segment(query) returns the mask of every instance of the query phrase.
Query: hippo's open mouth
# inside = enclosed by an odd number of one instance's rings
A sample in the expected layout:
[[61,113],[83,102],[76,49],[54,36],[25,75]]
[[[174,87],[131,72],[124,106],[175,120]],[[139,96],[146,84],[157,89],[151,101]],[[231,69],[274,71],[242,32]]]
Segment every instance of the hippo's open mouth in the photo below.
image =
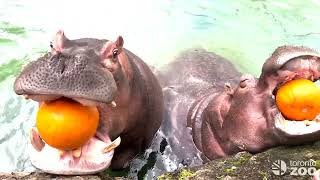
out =
[[289,61],[282,65],[282,67],[277,71],[276,82],[272,87],[273,91],[273,100],[274,120],[274,124],[277,129],[290,135],[304,135],[314,133],[320,131],[320,122],[319,115],[314,119],[307,120],[301,121],[290,120],[285,118],[281,113],[277,107],[275,103],[275,96],[277,92],[278,87],[288,81],[296,79],[308,79],[314,82],[320,78],[320,63],[319,59],[313,56],[300,56]]
[[[114,149],[119,146],[121,141],[120,136],[112,141],[108,135],[104,132],[100,132],[99,128],[94,136],[84,145],[82,147],[75,150],[65,151],[56,149],[50,146],[43,141],[35,128],[33,128],[30,133],[31,146],[29,148],[29,152],[31,161],[34,166],[46,172],[56,174],[64,174],[68,175],[77,174],[92,174],[103,170],[109,167],[114,153]],[[62,96],[54,95],[23,95],[26,97],[39,102],[49,102],[57,99],[62,98]],[[70,98],[84,105],[89,106],[97,106],[100,113],[100,109],[99,107],[102,103],[84,99],[82,98]],[[104,121],[104,117],[100,115],[99,124]],[[116,106],[113,102],[111,105]]]

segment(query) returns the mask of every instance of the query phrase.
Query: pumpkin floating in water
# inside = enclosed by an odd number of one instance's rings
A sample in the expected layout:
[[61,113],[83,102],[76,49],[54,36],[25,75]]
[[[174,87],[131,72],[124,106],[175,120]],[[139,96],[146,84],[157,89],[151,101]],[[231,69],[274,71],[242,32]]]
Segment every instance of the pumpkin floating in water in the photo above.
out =
[[276,103],[280,111],[287,119],[294,120],[313,120],[320,112],[320,90],[315,83],[309,80],[305,79],[296,79],[298,80],[293,80],[286,83],[279,88],[276,95]]
[[49,145],[55,148],[63,150],[71,150],[76,149],[80,147],[86,143],[95,133],[97,129],[99,121],[99,113],[96,107],[92,107],[84,106],[77,102],[73,101],[69,99],[60,99],[49,103],[45,103],[41,104],[38,112],[37,117],[36,126],[39,132],[41,138]]

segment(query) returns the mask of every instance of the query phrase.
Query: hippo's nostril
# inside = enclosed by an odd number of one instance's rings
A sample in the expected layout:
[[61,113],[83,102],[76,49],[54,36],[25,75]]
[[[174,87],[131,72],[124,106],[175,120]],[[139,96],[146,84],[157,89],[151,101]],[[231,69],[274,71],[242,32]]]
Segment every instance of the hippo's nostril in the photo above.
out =
[[241,80],[239,85],[241,88],[245,88],[247,85],[249,79],[243,79],[245,80]]

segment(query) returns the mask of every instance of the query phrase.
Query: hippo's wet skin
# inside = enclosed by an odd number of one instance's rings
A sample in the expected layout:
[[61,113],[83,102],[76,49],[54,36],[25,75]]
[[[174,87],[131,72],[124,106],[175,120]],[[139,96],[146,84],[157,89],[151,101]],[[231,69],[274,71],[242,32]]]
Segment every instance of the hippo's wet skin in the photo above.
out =
[[243,151],[254,153],[260,152],[268,148],[279,145],[296,145],[306,143],[320,139],[320,124],[314,121],[309,123],[289,121],[285,120],[276,106],[274,96],[279,85],[289,80],[303,78],[315,81],[320,78],[320,55],[312,49],[302,47],[285,46],[277,48],[270,58],[264,63],[261,76],[257,79],[251,75],[241,75],[230,63],[220,56],[201,50],[186,51],[175,61],[166,66],[159,76],[164,87],[165,107],[166,116],[162,129],[169,143],[179,160],[188,160],[192,163],[198,164],[200,162],[191,158],[197,156],[199,161],[206,161]]
[[89,140],[82,148],[72,151],[65,152],[52,148],[43,142],[35,129],[31,131],[30,159],[35,166],[47,172],[58,174],[86,174],[98,172],[110,166],[114,168],[122,168],[127,166],[130,160],[149,145],[163,118],[163,100],[161,88],[157,80],[151,71],[143,61],[131,52],[123,48],[123,40],[120,36],[115,42],[103,40],[87,38],[72,40],[66,38],[63,31],[59,31],[50,45],[52,50],[41,58],[27,65],[15,81],[14,89],[17,94],[22,95],[39,102],[48,102],[63,97],[69,98],[89,106],[97,106],[100,114],[99,125],[96,135]]

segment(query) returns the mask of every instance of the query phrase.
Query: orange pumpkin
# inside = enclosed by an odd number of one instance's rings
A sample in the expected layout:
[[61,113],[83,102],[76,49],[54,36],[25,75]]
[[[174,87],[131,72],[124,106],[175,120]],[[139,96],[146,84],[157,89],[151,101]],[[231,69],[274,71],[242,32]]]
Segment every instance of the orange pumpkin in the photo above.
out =
[[287,119],[294,120],[313,120],[320,112],[320,90],[315,83],[309,80],[305,79],[296,79],[298,80],[293,80],[286,83],[279,88],[276,95],[276,103],[280,111]]
[[49,145],[55,148],[63,150],[71,150],[76,149],[80,147],[86,143],[95,133],[97,129],[99,121],[99,113],[96,107],[92,107],[84,106],[77,102],[67,99],[61,99],[48,103],[42,103],[37,114],[36,126],[39,132],[41,138]]

